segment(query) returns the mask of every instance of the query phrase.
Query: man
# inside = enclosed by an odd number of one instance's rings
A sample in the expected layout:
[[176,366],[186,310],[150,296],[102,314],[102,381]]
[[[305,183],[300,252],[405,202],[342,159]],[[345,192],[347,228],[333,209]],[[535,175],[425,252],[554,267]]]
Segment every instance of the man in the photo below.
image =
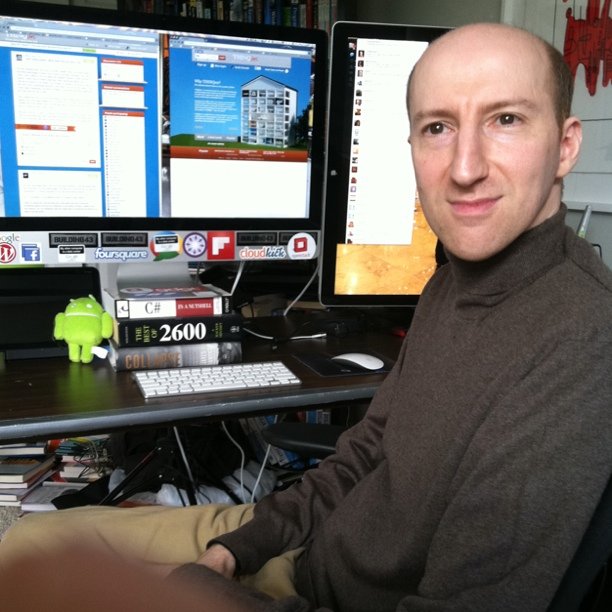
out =
[[[295,550],[295,588],[300,597],[253,605],[250,609],[365,611],[545,611],[590,519],[612,469],[612,376],[612,275],[587,244],[565,226],[561,182],[575,164],[581,143],[581,125],[570,113],[572,80],[557,51],[528,33],[502,25],[478,24],[454,30],[431,45],[415,67],[408,87],[410,137],[420,199],[428,221],[445,246],[450,262],[439,270],[423,293],[399,360],[377,394],[365,418],[339,440],[337,452],[288,491],[266,497],[255,506],[253,518],[212,540],[193,534],[199,508],[182,509],[179,524],[162,523],[176,543],[190,536],[196,550],[207,549],[196,559],[165,544],[157,551],[159,534],[139,535],[138,556],[155,562],[184,563],[172,576],[184,574],[210,587],[210,568],[219,576],[251,575]],[[124,510],[104,510],[94,522],[103,540],[118,548],[118,530],[130,520]],[[0,547],[0,559],[41,535],[25,522]]]

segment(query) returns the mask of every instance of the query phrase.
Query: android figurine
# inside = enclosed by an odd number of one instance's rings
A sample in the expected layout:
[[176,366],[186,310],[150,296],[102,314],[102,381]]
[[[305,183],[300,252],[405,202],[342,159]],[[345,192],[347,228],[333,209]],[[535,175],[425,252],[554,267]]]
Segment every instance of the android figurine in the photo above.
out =
[[63,313],[58,313],[55,317],[54,338],[58,340],[64,340],[68,345],[70,361],[75,362],[89,363],[93,360],[92,348],[100,343],[103,338],[109,338],[113,331],[113,322],[111,317],[94,298],[91,296],[72,299]]

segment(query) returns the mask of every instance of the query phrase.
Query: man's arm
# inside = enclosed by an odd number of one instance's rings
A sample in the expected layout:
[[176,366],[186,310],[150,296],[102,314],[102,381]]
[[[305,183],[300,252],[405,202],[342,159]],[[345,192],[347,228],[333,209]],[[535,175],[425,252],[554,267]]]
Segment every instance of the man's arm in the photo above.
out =
[[269,495],[256,504],[253,520],[238,529],[215,540],[230,549],[238,560],[238,574],[250,574],[256,572],[267,560],[284,552],[298,548],[306,542],[317,525],[327,516],[355,485],[382,460],[381,441],[391,403],[389,399],[395,391],[405,353],[404,345],[396,364],[381,386],[371,404],[365,417],[356,425],[340,437],[336,453],[320,463],[317,468],[307,472],[302,481],[293,485],[287,490]]

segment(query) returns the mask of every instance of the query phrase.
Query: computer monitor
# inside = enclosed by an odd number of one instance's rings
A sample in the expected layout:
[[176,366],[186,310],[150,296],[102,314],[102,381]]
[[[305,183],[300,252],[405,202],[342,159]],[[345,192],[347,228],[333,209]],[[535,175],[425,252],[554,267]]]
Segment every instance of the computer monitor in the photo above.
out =
[[323,31],[60,6],[3,0],[0,10],[0,265],[194,262],[312,259],[318,257],[323,193],[326,89],[328,72],[327,35]]
[[426,222],[418,200],[408,141],[409,127],[405,101],[407,81],[412,68],[430,42],[445,32],[446,28],[368,23],[337,22],[332,32],[328,151],[320,298],[323,304],[331,306],[413,306],[436,267],[436,237]]

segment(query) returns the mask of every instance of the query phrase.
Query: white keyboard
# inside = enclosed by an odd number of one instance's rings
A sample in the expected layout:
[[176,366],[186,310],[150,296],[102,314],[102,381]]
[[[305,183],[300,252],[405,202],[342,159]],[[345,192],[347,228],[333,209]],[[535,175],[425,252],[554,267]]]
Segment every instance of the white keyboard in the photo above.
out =
[[132,374],[145,398],[149,398],[233,390],[266,388],[300,384],[301,380],[279,360],[270,362],[238,363],[219,365],[136,371]]

